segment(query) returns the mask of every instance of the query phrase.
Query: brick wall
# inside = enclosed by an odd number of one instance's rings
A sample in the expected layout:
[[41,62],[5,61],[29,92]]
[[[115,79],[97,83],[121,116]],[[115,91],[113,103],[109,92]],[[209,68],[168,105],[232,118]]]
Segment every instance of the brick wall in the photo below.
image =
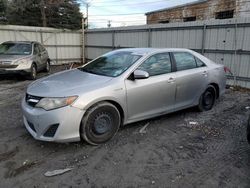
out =
[[189,21],[194,21],[193,19],[197,20],[195,21],[211,19],[215,19],[218,13],[218,12],[229,11],[233,11],[233,17],[250,17],[250,4],[249,0],[207,0],[199,3],[187,5],[182,7],[178,7],[171,9],[163,10],[154,12],[147,14],[147,24],[164,23],[180,22]]

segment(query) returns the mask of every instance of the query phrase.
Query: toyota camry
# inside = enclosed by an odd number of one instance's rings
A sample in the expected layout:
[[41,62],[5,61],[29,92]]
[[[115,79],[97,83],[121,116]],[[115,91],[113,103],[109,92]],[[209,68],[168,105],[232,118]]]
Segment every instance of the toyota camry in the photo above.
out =
[[121,126],[134,122],[147,119],[187,108],[195,106],[201,111],[206,111],[212,109],[216,101],[225,91],[226,78],[224,66],[213,62],[200,54],[188,49],[164,49],[142,48],[132,48],[112,51],[97,58],[79,68],[60,72],[38,80],[30,84],[27,89],[26,95],[22,102],[23,118],[25,126],[30,134],[36,139],[44,141],[65,142],[84,140],[93,145],[104,143],[113,137]]

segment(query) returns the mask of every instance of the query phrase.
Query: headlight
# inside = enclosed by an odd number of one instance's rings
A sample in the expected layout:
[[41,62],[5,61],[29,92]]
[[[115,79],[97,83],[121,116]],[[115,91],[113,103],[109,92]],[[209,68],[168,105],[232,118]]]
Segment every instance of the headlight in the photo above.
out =
[[58,98],[43,98],[37,103],[35,107],[42,108],[46,110],[52,110],[58,108],[64,107],[72,104],[77,98],[77,96],[70,96],[72,97]]
[[23,64],[25,65],[30,63],[31,62],[27,59],[20,59],[22,60],[17,60],[12,63],[16,65]]

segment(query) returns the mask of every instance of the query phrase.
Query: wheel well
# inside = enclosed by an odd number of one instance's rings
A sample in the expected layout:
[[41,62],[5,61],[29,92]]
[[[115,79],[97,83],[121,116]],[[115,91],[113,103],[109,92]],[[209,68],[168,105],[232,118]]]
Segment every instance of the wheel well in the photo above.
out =
[[220,90],[219,89],[219,85],[215,83],[210,83],[210,85],[211,85],[215,88],[216,92],[216,98],[219,98],[219,94]]
[[37,70],[37,66],[36,62],[32,62],[32,64],[34,64]]
[[110,100],[103,100],[105,101],[100,101],[96,103],[95,103],[89,107],[88,108],[87,110],[91,109],[93,106],[98,105],[98,103],[105,102],[111,103],[113,105],[117,108],[120,114],[121,118],[121,125],[123,125],[124,116],[124,112],[120,104],[114,101]]
[[120,114],[121,118],[121,125],[123,125],[124,116],[124,112],[122,108],[119,103],[116,102],[111,100],[106,100],[106,102],[108,102],[114,105],[118,110]]

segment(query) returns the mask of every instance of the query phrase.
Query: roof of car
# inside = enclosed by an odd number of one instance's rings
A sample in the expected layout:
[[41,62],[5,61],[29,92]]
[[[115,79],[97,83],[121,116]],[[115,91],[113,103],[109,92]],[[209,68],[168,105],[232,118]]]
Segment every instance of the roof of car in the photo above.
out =
[[181,48],[126,48],[122,49],[119,49],[119,51],[127,51],[135,53],[145,55],[143,54],[148,54],[156,52],[161,52],[165,51],[163,52],[169,51],[173,52],[174,51],[188,51],[186,52],[190,51],[189,49]]

